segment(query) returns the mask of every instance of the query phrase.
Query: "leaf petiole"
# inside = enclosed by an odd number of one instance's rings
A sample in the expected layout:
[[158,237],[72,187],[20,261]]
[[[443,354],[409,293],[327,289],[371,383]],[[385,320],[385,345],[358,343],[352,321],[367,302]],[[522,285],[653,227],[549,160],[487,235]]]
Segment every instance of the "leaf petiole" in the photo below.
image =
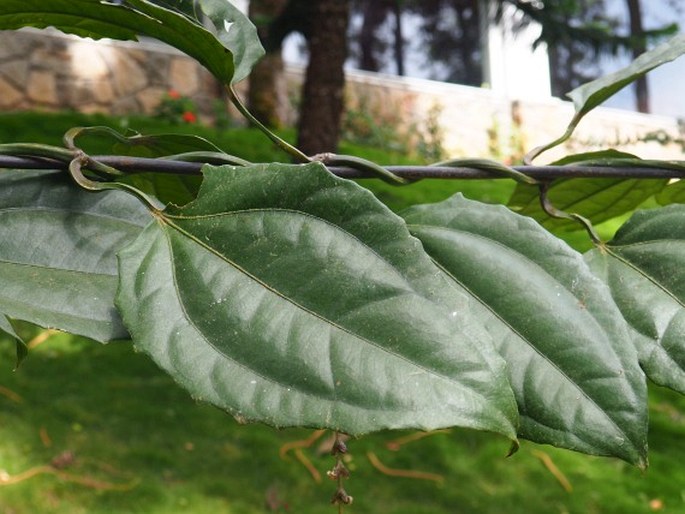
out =
[[235,91],[230,85],[226,87],[230,100],[240,113],[262,132],[283,151],[289,154],[301,163],[305,163],[312,162],[312,159],[294,146],[288,143],[270,130],[253,115],[242,102]]

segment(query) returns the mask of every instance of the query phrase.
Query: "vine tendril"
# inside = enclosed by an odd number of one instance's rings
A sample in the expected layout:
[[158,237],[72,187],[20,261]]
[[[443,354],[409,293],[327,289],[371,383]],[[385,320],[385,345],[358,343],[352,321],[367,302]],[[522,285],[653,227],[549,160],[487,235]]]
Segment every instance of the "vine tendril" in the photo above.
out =
[[347,155],[340,155],[332,153],[322,153],[312,156],[312,161],[320,162],[325,165],[334,166],[344,166],[371,173],[381,179],[394,185],[407,185],[416,181],[400,177],[383,167],[371,161],[358,157]]
[[604,244],[603,242],[595,230],[590,220],[576,213],[568,213],[556,208],[551,202],[548,195],[549,189],[551,182],[541,182],[539,185],[539,195],[541,207],[545,213],[551,217],[559,219],[566,219],[575,221],[581,224],[588,234],[594,244],[600,246]]

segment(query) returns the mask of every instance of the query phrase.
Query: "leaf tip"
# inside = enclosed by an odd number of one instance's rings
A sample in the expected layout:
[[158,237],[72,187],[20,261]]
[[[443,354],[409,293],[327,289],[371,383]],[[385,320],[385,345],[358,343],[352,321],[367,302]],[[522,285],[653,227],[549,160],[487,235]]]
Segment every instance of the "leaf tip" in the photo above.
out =
[[509,450],[506,456],[506,458],[512,457],[513,455],[519,451],[520,447],[520,443],[518,439],[513,439],[510,446]]
[[24,360],[28,354],[28,350],[26,346],[23,342],[17,341],[16,354],[16,359],[13,371],[17,371]]
[[649,466],[649,462],[646,453],[644,455],[640,455],[640,456],[635,464],[638,469],[642,472],[645,473],[647,470]]

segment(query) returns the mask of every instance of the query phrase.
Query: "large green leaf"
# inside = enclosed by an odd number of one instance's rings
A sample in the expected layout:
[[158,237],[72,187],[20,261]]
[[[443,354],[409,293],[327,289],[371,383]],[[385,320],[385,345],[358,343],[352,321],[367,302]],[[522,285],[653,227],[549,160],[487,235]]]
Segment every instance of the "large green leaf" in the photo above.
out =
[[[548,191],[548,198],[556,208],[568,213],[580,214],[594,223],[599,223],[634,210],[646,200],[661,191],[668,184],[668,179],[579,178],[581,179],[561,179],[553,182]],[[522,184],[518,184],[509,202],[509,206],[520,214],[532,217],[549,230],[575,230],[580,226],[574,220],[552,218],[544,212],[540,204],[538,188]]]
[[[24,27],[44,28],[52,26],[64,32],[84,37],[134,40],[138,34],[156,38],[176,48],[194,58],[226,85],[241,79],[263,51],[256,37],[256,30],[246,17],[234,8],[226,8],[224,12],[231,13],[223,32],[230,32],[230,37],[219,34],[221,41],[198,23],[180,13],[158,6],[146,0],[125,0],[120,2],[112,0],[3,0],[0,4],[0,29],[18,29]],[[229,3],[213,0],[212,4]]]
[[133,240],[150,220],[149,213],[128,195],[120,192],[109,192],[98,195],[80,190],[70,182],[64,173],[50,172],[4,171],[0,173],[0,305],[0,312],[10,317],[87,336],[100,341],[128,337],[114,306],[114,296],[117,285],[116,251]]
[[590,271],[579,254],[551,235],[532,220],[518,215],[501,206],[493,206],[467,200],[458,195],[438,204],[413,207],[402,213],[412,234],[419,238],[428,252],[457,287],[473,298],[478,320],[490,330],[501,354],[507,362],[509,377],[518,402],[521,419],[520,437],[593,454],[616,456],[641,466],[646,465],[647,429],[646,386],[644,376],[639,368],[634,347],[628,343],[628,330],[607,289]]
[[618,232],[611,242],[586,254],[586,259],[594,272],[608,284],[616,303],[633,329],[641,364],[649,377],[655,382],[685,394],[685,205],[673,205],[665,208],[637,212]]
[[121,283],[116,302],[135,343],[197,398],[211,402],[245,421],[260,421],[277,426],[301,425],[331,428],[354,434],[387,428],[415,427],[425,429],[456,425],[492,431],[515,438],[516,405],[504,372],[504,363],[494,350],[488,335],[472,316],[465,298],[447,282],[397,216],[355,183],[336,178],[319,163],[300,166],[275,164],[244,167],[205,167],[205,179],[197,199],[185,207],[161,212],[134,243],[119,254]]

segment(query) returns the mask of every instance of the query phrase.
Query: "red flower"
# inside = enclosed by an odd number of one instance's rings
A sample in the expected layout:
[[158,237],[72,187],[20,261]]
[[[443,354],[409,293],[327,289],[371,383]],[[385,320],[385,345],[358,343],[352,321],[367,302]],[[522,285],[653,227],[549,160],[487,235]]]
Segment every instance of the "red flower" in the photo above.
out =
[[173,89],[172,89],[167,92],[168,97],[172,99],[180,99],[181,96],[179,92]]
[[189,111],[185,111],[182,116],[183,121],[187,123],[194,123],[197,121],[197,117],[194,112]]

